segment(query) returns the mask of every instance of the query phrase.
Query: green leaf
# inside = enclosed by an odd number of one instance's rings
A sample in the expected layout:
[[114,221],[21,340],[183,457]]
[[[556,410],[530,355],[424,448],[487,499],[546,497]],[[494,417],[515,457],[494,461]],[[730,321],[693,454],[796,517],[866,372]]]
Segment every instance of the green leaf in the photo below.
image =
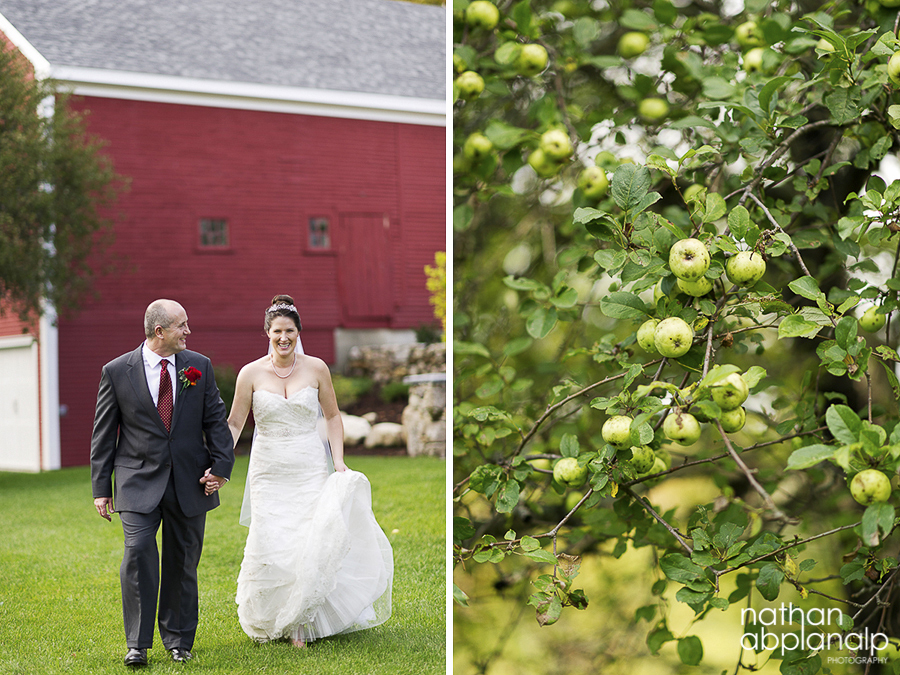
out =
[[819,289],[818,283],[812,276],[804,276],[792,281],[788,284],[789,288],[797,294],[803,297],[814,301],[825,294]]
[[499,120],[492,120],[486,128],[484,134],[491,141],[495,148],[502,150],[508,150],[516,146],[526,139],[533,132],[513,126]]
[[798,315],[791,315],[786,317],[779,323],[778,334],[779,339],[798,337],[812,338],[821,330],[821,326],[817,323],[809,321]]
[[865,545],[871,546],[878,545],[891,531],[893,527],[895,515],[895,510],[893,506],[885,502],[877,502],[868,506],[863,514],[862,523],[862,538]]
[[671,553],[660,559],[660,567],[664,574],[670,579],[686,585],[695,590],[701,590],[712,585],[705,576],[704,569],[680,553]]
[[456,603],[463,606],[468,607],[468,597],[466,593],[460,589],[458,585],[455,582],[453,585],[453,598]]
[[648,315],[647,307],[641,298],[634,294],[622,291],[616,291],[601,298],[600,307],[602,313],[606,316],[612,318],[641,320],[645,320]]
[[780,76],[772,79],[761,89],[758,98],[759,104],[762,109],[767,115],[771,116],[772,112],[771,107],[771,100],[776,92],[783,88],[784,84],[792,79],[790,76]]
[[849,445],[860,441],[859,437],[862,427],[862,423],[858,415],[851,409],[845,405],[836,404],[829,407],[826,412],[826,423],[832,435],[836,440],[845,445]]
[[505,484],[501,487],[496,504],[496,508],[499,513],[511,513],[518,503],[520,494],[520,484],[514,480],[507,480]]
[[657,655],[663,644],[675,640],[675,638],[665,625],[663,624],[648,634],[647,641],[647,645],[652,655]]
[[533,537],[525,535],[521,540],[520,545],[524,552],[529,552],[537,550],[540,548],[540,544],[539,540]]
[[611,194],[615,202],[622,210],[627,211],[637,206],[647,194],[652,183],[650,171],[645,167],[627,163],[619,166],[614,173],[611,185]]
[[556,324],[558,317],[556,309],[554,308],[547,309],[543,308],[537,308],[529,317],[526,323],[526,329],[529,335],[536,339],[541,339],[547,336]]
[[764,565],[760,570],[756,583],[757,588],[762,596],[767,600],[772,601],[776,599],[779,593],[781,584],[784,579],[784,574],[780,567],[774,563],[769,563]]
[[713,222],[723,217],[727,211],[727,207],[724,198],[717,193],[708,193],[706,201],[706,212],[703,218],[704,223]]
[[553,625],[560,617],[562,609],[561,601],[556,595],[552,595],[549,599],[537,606],[537,619],[540,626]]
[[789,470],[799,470],[809,468],[825,460],[830,459],[834,454],[837,448],[821,444],[816,444],[803,447],[796,450],[789,457],[786,468]]
[[851,346],[855,346],[856,343],[858,322],[856,318],[851,316],[845,316],[837,324],[835,332],[836,343],[845,350],[849,350]]
[[655,31],[658,27],[657,23],[647,14],[636,9],[628,9],[624,11],[618,21],[622,26],[635,30],[642,31]]
[[835,124],[842,125],[858,120],[861,113],[859,106],[859,96],[860,92],[859,87],[854,86],[849,88],[838,88],[834,90],[830,94],[826,95],[824,100],[825,104],[829,109]]
[[736,239],[743,239],[750,225],[750,218],[748,210],[741,205],[737,205],[729,214],[728,219],[728,226],[730,231]]
[[696,666],[700,664],[703,656],[703,650],[702,643],[699,637],[695,636],[688,636],[678,640],[677,651],[682,663],[689,666]]
[[556,565],[557,559],[553,554],[540,548],[528,551],[524,555],[530,559],[538,562]]
[[473,355],[482,356],[486,358],[490,358],[490,354],[484,345],[476,343],[463,342],[459,341],[454,341],[453,345],[454,355]]
[[560,440],[560,452],[563,457],[577,457],[580,452],[580,446],[577,435],[572,433],[565,433]]

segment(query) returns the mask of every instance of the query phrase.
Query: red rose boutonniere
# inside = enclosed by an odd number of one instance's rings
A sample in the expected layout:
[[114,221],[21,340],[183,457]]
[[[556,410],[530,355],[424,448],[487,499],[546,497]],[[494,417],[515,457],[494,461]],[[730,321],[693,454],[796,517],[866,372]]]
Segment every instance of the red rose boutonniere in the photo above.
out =
[[182,391],[190,386],[195,386],[197,382],[201,377],[202,373],[194,367],[188,367],[183,369],[178,373],[179,379],[182,383]]

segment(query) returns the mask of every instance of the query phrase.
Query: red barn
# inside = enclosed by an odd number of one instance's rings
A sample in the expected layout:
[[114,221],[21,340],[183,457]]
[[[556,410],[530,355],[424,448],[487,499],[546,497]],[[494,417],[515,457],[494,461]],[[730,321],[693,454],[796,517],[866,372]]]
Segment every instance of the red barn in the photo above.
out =
[[103,140],[118,172],[131,180],[116,206],[115,238],[106,263],[114,263],[96,282],[96,296],[71,319],[24,328],[5,314],[0,325],[0,375],[29,381],[32,388],[0,387],[0,416],[6,406],[20,411],[0,422],[0,432],[19,429],[15,448],[0,451],[0,469],[33,469],[86,464],[101,365],[141,343],[143,310],[154,298],[169,297],[185,305],[193,333],[188,347],[209,355],[215,365],[238,367],[266,352],[262,316],[273,294],[291,293],[301,313],[305,351],[338,366],[350,345],[409,339],[415,327],[434,323],[423,270],[446,245],[445,209],[445,8],[386,0],[276,0],[257,6],[235,0],[195,0],[175,8],[139,0],[5,0],[0,8],[0,30],[32,63],[38,76],[52,76],[74,92],[74,106],[89,111],[89,129]]

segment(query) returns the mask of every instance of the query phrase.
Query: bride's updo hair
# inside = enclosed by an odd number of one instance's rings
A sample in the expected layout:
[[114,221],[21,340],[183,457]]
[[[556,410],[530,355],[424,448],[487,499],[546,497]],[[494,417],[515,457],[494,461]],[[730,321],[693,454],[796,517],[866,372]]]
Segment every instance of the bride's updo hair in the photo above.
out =
[[296,325],[298,332],[302,330],[300,317],[292,297],[288,295],[277,295],[272,299],[271,306],[265,311],[265,330],[267,334],[274,318],[280,316],[290,318]]

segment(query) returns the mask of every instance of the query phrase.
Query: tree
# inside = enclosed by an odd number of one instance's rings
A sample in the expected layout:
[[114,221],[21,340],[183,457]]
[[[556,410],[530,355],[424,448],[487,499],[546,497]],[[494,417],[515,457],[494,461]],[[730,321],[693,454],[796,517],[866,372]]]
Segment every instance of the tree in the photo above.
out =
[[73,112],[53,81],[35,79],[27,61],[12,48],[0,49],[0,223],[0,311],[15,310],[24,318],[42,314],[45,299],[64,314],[75,308],[90,286],[94,268],[89,259],[102,249],[110,224],[101,214],[102,207],[111,203],[122,188],[122,178],[116,175],[109,159],[101,153],[101,143],[87,134],[84,115]]
[[[611,0],[603,4],[576,0],[501,1],[496,22],[485,2],[454,2],[454,413],[456,650],[484,673],[500,658],[526,607],[556,648],[543,654],[532,672],[630,672],[631,661],[656,655],[687,667],[811,674],[830,667],[827,658],[850,655],[859,635],[880,635],[870,656],[885,656],[897,613],[896,473],[900,464],[900,430],[896,311],[900,286],[900,185],[888,172],[900,139],[900,75],[887,65],[899,48],[899,10],[878,3],[747,1],[730,3]],[[712,643],[698,635],[724,620],[741,624],[743,643]],[[578,615],[603,606],[590,641],[578,641]],[[805,613],[766,622],[781,603]],[[594,593],[585,591],[614,567],[618,576]],[[615,567],[624,558],[647,563],[647,569]],[[492,633],[487,617],[506,617]],[[764,643],[774,630],[780,646]],[[612,429],[624,419],[625,436]],[[513,666],[529,673],[525,658]]]

